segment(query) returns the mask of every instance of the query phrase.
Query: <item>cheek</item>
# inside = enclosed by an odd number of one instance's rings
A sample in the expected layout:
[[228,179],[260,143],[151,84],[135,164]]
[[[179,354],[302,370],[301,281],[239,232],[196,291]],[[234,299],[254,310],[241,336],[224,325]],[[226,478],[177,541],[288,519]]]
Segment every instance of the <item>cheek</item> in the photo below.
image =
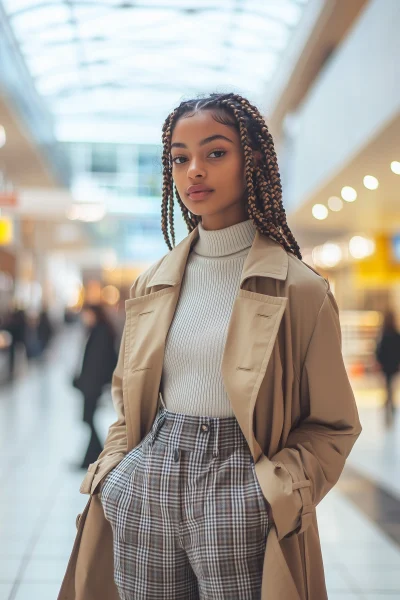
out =
[[187,182],[187,173],[183,169],[177,170],[179,169],[172,169],[172,183],[173,187],[176,186],[181,200],[185,200],[187,186],[189,185]]
[[179,189],[179,175],[176,170],[176,169],[173,168],[172,171],[172,185],[176,185]]
[[241,190],[246,184],[245,174],[244,167],[244,159],[239,156],[235,156],[232,160],[228,166],[227,164],[227,170],[230,176],[225,179],[230,185],[230,187],[234,186],[237,190],[238,186]]
[[173,166],[172,171],[172,178],[175,185],[179,188],[182,184],[185,179],[187,179],[187,169],[182,168],[174,168]]

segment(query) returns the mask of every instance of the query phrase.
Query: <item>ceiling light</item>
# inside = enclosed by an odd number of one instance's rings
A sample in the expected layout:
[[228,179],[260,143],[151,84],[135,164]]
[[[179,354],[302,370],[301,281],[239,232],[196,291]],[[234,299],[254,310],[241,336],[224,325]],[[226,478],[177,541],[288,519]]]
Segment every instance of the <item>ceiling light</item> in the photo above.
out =
[[400,175],[400,162],[398,161],[393,161],[391,164],[391,169],[395,174]]
[[349,249],[350,253],[353,258],[360,259],[365,258],[370,255],[374,253],[375,249],[375,242],[362,236],[355,236],[350,239],[349,244]]
[[114,286],[112,285],[108,285],[102,289],[101,296],[103,301],[107,304],[112,305],[116,305],[120,299],[120,293],[118,289]]
[[334,243],[327,242],[321,246],[316,248],[314,253],[315,259],[320,267],[333,267],[337,265],[340,261],[342,257],[342,251],[339,245]]
[[378,188],[379,184],[379,182],[377,178],[373,176],[369,175],[368,175],[364,177],[363,182],[365,187],[370,190],[374,190]]
[[333,196],[328,199],[328,205],[331,210],[335,212],[336,212],[340,211],[343,207],[343,202],[340,197],[335,196]]
[[6,133],[5,129],[1,124],[0,126],[0,148],[1,148],[5,145],[6,141]]
[[344,186],[341,191],[341,195],[344,200],[348,202],[352,202],[356,200],[357,197],[357,193],[355,189],[349,186]]
[[315,204],[312,209],[312,213],[315,218],[319,220],[323,220],[327,218],[328,214],[328,210],[325,205],[319,204]]

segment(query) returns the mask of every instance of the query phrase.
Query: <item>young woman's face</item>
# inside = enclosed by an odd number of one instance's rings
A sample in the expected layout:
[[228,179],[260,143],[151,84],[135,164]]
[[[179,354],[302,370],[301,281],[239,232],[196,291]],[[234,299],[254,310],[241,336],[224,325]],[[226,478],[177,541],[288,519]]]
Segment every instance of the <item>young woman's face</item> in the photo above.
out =
[[[173,179],[183,203],[190,212],[201,217],[203,226],[208,229],[216,229],[229,226],[247,218],[244,202],[246,187],[244,171],[244,156],[239,134],[234,128],[219,123],[214,120],[210,111],[205,110],[188,117],[184,116],[179,119],[174,128],[171,141],[172,171]],[[198,192],[194,186],[198,186]]]

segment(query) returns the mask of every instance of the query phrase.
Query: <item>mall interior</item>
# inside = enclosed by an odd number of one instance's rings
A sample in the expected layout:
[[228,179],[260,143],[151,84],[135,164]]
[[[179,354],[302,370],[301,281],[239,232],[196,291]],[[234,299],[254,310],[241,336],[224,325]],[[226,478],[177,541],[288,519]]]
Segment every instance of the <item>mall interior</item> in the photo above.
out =
[[[329,281],[340,311],[343,357],[356,399],[363,430],[348,459],[338,483],[317,507],[328,594],[331,600],[371,600],[400,599],[400,413],[400,379],[395,372],[388,378],[379,352],[384,336],[400,331],[400,0],[150,0],[0,0],[0,600],[56,600],[76,535],[76,518],[88,500],[78,489],[86,472],[89,438],[99,454],[115,414],[109,385],[105,385],[91,417],[82,417],[83,397],[76,378],[87,346],[89,319],[108,322],[118,351],[129,291],[137,276],[168,252],[161,228],[162,162],[162,124],[180,100],[211,92],[236,92],[246,97],[260,109],[273,136],[282,180],[283,200],[289,224],[301,248],[303,260]],[[175,208],[176,245],[189,233],[177,204]],[[390,350],[390,360],[400,366],[399,344]]]

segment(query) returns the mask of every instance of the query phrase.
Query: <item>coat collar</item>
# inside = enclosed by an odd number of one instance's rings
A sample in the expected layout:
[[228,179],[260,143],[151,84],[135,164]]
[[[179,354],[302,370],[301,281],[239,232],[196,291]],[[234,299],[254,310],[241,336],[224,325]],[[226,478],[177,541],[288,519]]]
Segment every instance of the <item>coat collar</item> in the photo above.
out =
[[[257,230],[251,247],[245,261],[241,277],[240,287],[246,279],[254,276],[269,277],[281,280],[286,280],[288,269],[288,254],[281,245],[270,238],[262,234]],[[147,284],[147,288],[160,285],[170,285],[174,286],[181,283],[190,251],[197,240],[199,236],[197,225],[182,241],[167,254],[157,270]]]

